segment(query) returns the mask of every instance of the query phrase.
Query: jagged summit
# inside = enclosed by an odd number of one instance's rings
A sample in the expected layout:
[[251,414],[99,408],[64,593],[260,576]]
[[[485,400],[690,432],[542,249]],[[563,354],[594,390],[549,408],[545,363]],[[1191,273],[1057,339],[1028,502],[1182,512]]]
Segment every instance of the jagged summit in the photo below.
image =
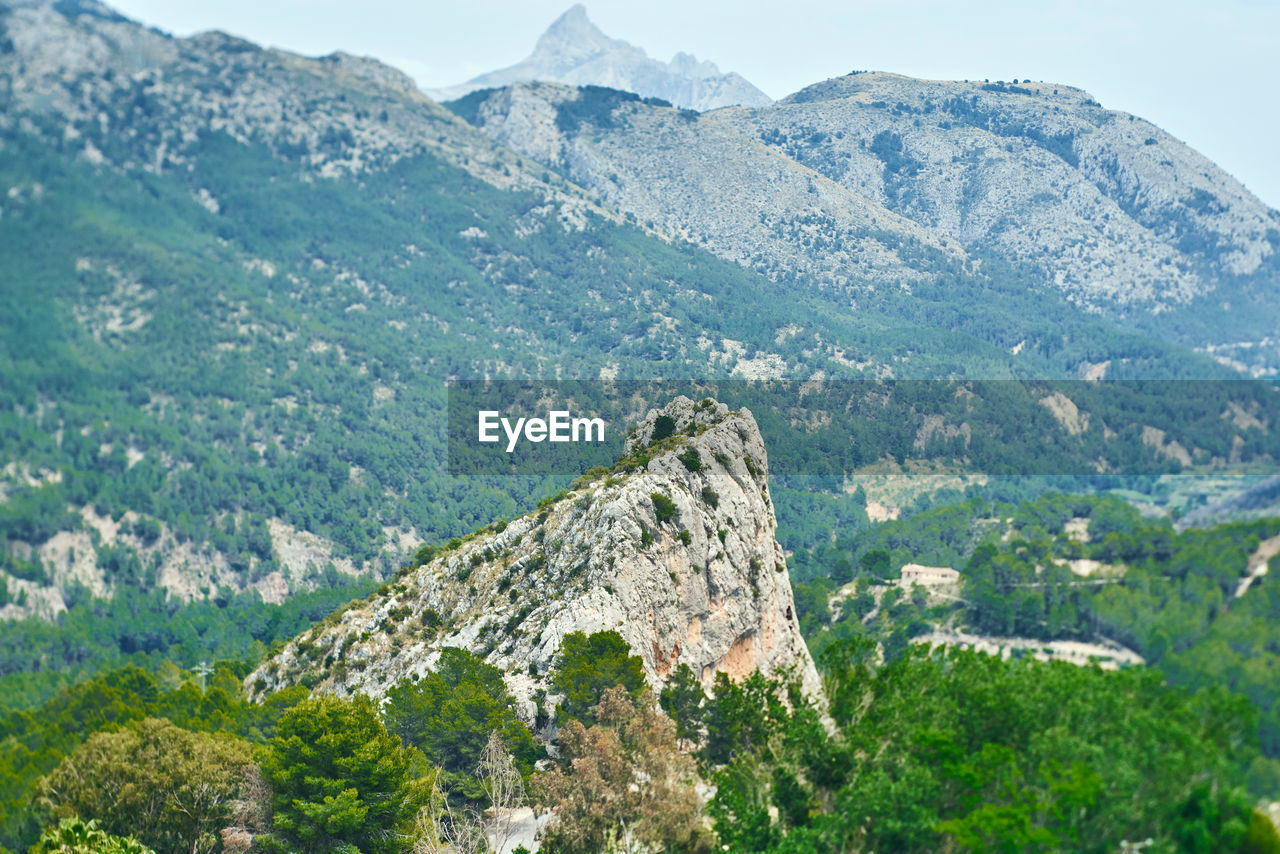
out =
[[546,677],[566,633],[617,630],[641,659],[650,684],[661,687],[680,664],[688,664],[708,686],[720,671],[735,679],[757,672],[795,675],[815,698],[821,694],[819,678],[799,630],[784,554],[775,537],[776,522],[769,494],[765,448],[752,414],[707,400],[697,403],[681,396],[641,421],[615,469],[528,516],[489,527],[299,637],[247,678],[245,686],[258,695],[298,682],[340,694],[360,692],[379,697],[402,679],[430,672],[444,647],[467,648],[502,670],[526,717],[533,719],[535,691],[547,688]]
[[553,22],[539,38],[531,55],[516,65],[479,76],[465,83],[427,92],[439,100],[452,100],[479,89],[505,86],[517,82],[538,81],[557,82],[575,86],[600,85],[664,99],[676,106],[702,111],[730,105],[757,107],[771,104],[770,98],[738,74],[721,72],[715,64],[681,51],[668,64],[649,57],[643,49],[606,35],[589,19],[583,5],[575,4]]
[[539,38],[529,60],[538,59],[561,62],[561,72],[568,72],[579,62],[610,51],[625,51],[645,56],[644,51],[623,41],[610,38],[591,22],[582,4],[575,4],[558,17]]

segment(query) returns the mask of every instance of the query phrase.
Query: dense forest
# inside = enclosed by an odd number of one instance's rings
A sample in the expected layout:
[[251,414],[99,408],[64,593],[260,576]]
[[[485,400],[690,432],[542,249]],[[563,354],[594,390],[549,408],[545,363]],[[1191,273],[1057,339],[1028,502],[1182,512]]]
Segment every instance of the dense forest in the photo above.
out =
[[[380,710],[366,698],[310,697],[300,686],[250,704],[239,687],[244,666],[222,664],[198,687],[192,674],[172,667],[155,677],[131,665],[65,689],[34,712],[11,712],[0,721],[4,788],[3,843],[15,850],[113,850],[100,847],[60,848],[59,837],[106,837],[158,853],[226,850],[399,851],[483,850],[477,825],[485,808],[532,805],[556,811],[541,846],[546,852],[598,852],[638,844],[649,850],[754,852],[843,850],[1112,851],[1120,841],[1152,838],[1155,851],[1280,851],[1280,835],[1252,806],[1242,773],[1258,750],[1247,702],[1218,687],[1190,693],[1143,669],[1114,672],[1029,660],[1005,661],[971,652],[911,650],[890,663],[877,663],[874,644],[855,639],[831,645],[821,658],[834,729],[795,687],[756,676],[735,684],[722,677],[709,696],[684,667],[657,698],[645,686],[639,663],[616,634],[569,637],[552,677],[567,699],[560,709],[555,761],[537,763],[547,755],[514,714],[499,672],[463,650],[451,650],[430,678],[397,687]],[[695,788],[702,781],[715,783],[714,795],[705,806]],[[500,821],[490,834],[510,832]]]
[[[1260,795],[1280,789],[1280,682],[1274,678],[1280,657],[1274,626],[1280,614],[1280,587],[1271,573],[1260,575],[1241,593],[1241,584],[1250,574],[1249,561],[1263,543],[1280,535],[1280,519],[1176,530],[1169,521],[1144,518],[1129,504],[1114,496],[1050,493],[1030,501],[1010,503],[974,497],[960,503],[938,506],[797,552],[791,569],[797,576],[796,599],[806,637],[816,651],[847,637],[879,640],[890,657],[904,653],[913,638],[945,626],[960,626],[987,637],[1053,640],[1114,641],[1136,652],[1168,682],[1194,691],[1223,688],[1247,699],[1253,707],[1262,757],[1251,770],[1254,788]],[[895,586],[901,566],[910,562],[960,569],[960,596],[942,600]],[[830,598],[842,586],[848,593],[833,609]],[[1092,572],[1081,576],[1071,566],[1080,562]],[[1280,557],[1270,557],[1271,568],[1280,567]]]

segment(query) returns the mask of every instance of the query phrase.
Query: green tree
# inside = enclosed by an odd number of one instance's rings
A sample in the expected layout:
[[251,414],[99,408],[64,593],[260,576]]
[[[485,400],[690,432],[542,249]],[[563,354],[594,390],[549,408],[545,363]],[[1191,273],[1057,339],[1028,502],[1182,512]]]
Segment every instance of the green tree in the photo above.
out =
[[620,685],[634,697],[645,684],[642,662],[638,656],[632,655],[629,645],[616,631],[610,630],[587,635],[582,632],[573,632],[564,636],[556,661],[551,683],[555,691],[563,696],[557,715],[559,720],[578,719],[588,724],[594,723],[593,710],[606,689]]
[[779,693],[779,686],[756,672],[740,682],[732,682],[726,673],[716,673],[714,686],[707,717],[707,736],[701,755],[711,765],[726,764],[739,752],[765,746],[777,732],[786,715]]
[[651,437],[651,443],[655,443],[667,438],[674,434],[676,427],[676,423],[674,419],[668,415],[663,414],[656,417]]
[[410,771],[415,764],[413,753],[386,730],[367,696],[346,699],[319,695],[303,701],[282,718],[262,769],[273,790],[275,845],[279,850],[317,854],[357,850],[369,854],[389,854],[405,849],[408,825],[427,796]]
[[84,821],[76,817],[67,817],[44,831],[36,845],[32,847],[31,854],[156,854],[132,836],[116,836],[103,831],[94,820]]
[[160,854],[199,854],[219,848],[218,833],[227,823],[233,801],[239,796],[245,768],[253,763],[252,745],[231,735],[189,732],[163,719],[149,718],[115,732],[98,732],[74,750],[39,784],[40,802],[56,819],[93,816],[109,834],[134,834]]
[[885,549],[874,549],[865,553],[860,559],[859,564],[863,573],[874,579],[883,579],[888,577],[890,570],[890,553]]
[[542,753],[525,724],[519,720],[514,711],[515,701],[504,683],[501,672],[467,650],[449,647],[442,650],[436,668],[417,682],[403,681],[389,691],[383,712],[388,728],[407,744],[420,748],[432,763],[452,773],[470,774],[475,770],[492,732],[498,732],[506,748],[515,758],[523,776],[527,776]]
[[688,664],[682,662],[668,680],[660,694],[660,702],[663,709],[676,723],[677,735],[681,738],[696,741],[701,739],[707,698],[701,682]]
[[658,492],[653,492],[650,497],[654,507],[655,517],[660,524],[674,518],[676,511],[676,506],[672,500],[667,496]]

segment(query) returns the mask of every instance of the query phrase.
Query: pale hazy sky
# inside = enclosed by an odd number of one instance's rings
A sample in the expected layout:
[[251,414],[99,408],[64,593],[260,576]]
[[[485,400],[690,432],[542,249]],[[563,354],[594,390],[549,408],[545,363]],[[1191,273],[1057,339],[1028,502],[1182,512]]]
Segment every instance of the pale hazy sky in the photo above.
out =
[[[851,69],[884,70],[932,79],[1036,79],[1071,84],[1091,91],[1104,106],[1148,118],[1218,162],[1270,205],[1280,208],[1280,0],[963,0],[793,0],[783,3],[676,0],[586,0],[588,15],[609,36],[625,39],[664,61],[681,49],[740,73],[775,99]],[[373,56],[401,68],[426,87],[455,83],[525,58],[546,26],[570,5],[570,0],[475,0],[451,3],[386,0],[106,0],[125,14],[180,36],[216,28],[268,45],[316,56],[340,50]]]

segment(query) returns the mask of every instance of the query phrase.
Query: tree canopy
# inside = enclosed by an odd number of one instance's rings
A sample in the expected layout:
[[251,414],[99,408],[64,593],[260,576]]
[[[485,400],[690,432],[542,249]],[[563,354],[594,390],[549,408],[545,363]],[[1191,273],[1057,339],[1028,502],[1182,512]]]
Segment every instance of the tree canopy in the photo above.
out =
[[552,689],[563,696],[557,715],[559,720],[577,719],[589,724],[594,722],[594,710],[608,688],[620,685],[633,696],[645,685],[641,658],[632,654],[629,645],[616,631],[610,630],[587,635],[582,632],[572,632],[564,635],[551,680]]
[[370,700],[362,695],[350,700],[321,695],[304,700],[283,716],[262,767],[273,791],[275,845],[281,850],[312,854],[356,850],[373,854],[391,854],[404,850],[406,827],[429,794],[415,783],[415,754],[387,731]]
[[532,771],[532,764],[543,754],[527,727],[515,714],[514,699],[503,681],[501,672],[469,651],[450,647],[442,650],[435,668],[417,681],[404,681],[389,691],[383,713],[390,731],[401,737],[404,743],[421,749],[434,765],[454,773],[469,774],[474,772],[492,732],[499,734],[506,749],[514,755],[525,777]]

